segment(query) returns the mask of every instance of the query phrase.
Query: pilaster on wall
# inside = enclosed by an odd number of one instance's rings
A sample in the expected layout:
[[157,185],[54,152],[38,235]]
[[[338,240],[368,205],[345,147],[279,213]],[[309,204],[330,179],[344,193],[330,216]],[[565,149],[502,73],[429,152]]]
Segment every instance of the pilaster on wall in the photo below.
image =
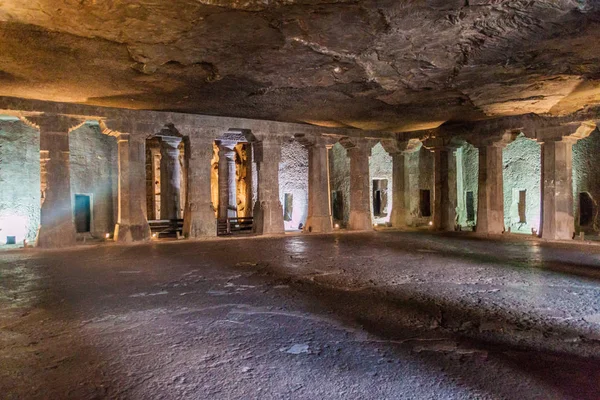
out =
[[40,225],[36,241],[37,246],[43,248],[54,248],[71,246],[75,244],[75,231],[71,198],[70,165],[69,133],[83,124],[84,120],[58,115],[43,114],[38,116],[23,118],[24,122],[40,130],[40,170],[43,184],[42,201],[40,213]]
[[279,165],[281,158],[281,148],[282,144],[279,138],[266,135],[257,138],[259,141],[254,143],[254,153],[257,169],[258,180],[257,189],[258,197],[254,207],[254,231],[258,234],[284,234],[283,208],[279,199]]

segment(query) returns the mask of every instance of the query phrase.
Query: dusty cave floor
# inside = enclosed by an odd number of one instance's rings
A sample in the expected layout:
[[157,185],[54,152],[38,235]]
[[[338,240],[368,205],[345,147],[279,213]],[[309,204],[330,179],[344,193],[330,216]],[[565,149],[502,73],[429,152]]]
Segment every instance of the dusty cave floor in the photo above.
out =
[[105,245],[64,251],[16,251],[0,253],[0,394],[7,399],[88,399],[101,398],[144,399],[474,399],[501,398],[514,399],[600,399],[600,247],[551,245],[528,241],[489,241],[424,233],[386,232],[199,242],[156,243],[126,247]]

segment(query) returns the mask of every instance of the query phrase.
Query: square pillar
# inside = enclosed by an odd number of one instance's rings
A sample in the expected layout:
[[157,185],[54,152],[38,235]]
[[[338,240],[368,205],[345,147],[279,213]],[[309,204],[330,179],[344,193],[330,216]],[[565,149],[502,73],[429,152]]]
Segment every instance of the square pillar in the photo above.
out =
[[573,139],[565,138],[559,141],[547,141],[542,144],[541,160],[542,164],[542,210],[541,235],[542,239],[559,240],[569,240],[573,238],[574,226],[573,203],[572,162],[572,153]]
[[274,138],[265,137],[262,141],[253,143],[258,177],[257,190],[258,196],[254,208],[254,232],[258,234],[282,234],[286,231],[284,229],[283,208],[279,199],[279,165],[281,158],[281,145],[279,141]]
[[118,220],[115,228],[114,241],[124,243],[148,240],[151,234],[145,211],[146,205],[145,163],[146,159],[145,144],[142,139],[132,139],[129,134],[122,133],[118,135]]
[[40,225],[36,241],[37,246],[43,248],[57,248],[75,245],[76,239],[71,196],[70,165],[69,132],[82,122],[65,116],[44,115],[39,117],[30,118],[28,122],[35,124],[40,130],[40,170],[44,186],[42,192],[42,201],[40,213]]
[[326,233],[332,231],[332,218],[330,209],[329,188],[329,172],[328,149],[325,144],[318,140],[314,144],[308,144],[308,214],[305,227],[305,231],[316,233]]
[[406,158],[403,152],[391,153],[393,163],[392,180],[393,180],[392,209],[390,220],[393,227],[405,227],[407,224],[406,216],[407,212],[406,201],[406,193],[405,166]]
[[372,230],[373,228],[370,207],[370,191],[369,160],[370,146],[366,143],[360,143],[354,147],[349,148],[347,152],[350,159],[350,213],[348,227],[349,230]]
[[454,231],[456,224],[456,208],[457,202],[456,179],[456,160],[454,150],[447,148],[437,148],[433,150],[434,154],[434,174],[433,229],[441,231]]
[[213,155],[213,139],[214,135],[206,135],[208,136],[198,138],[193,136],[189,138],[188,161],[187,200],[183,231],[185,237],[191,238],[212,237],[216,236],[216,221],[211,196],[211,162]]
[[501,234],[504,230],[504,205],[503,182],[503,163],[502,156],[503,146],[498,145],[487,145],[479,147],[479,169],[478,192],[478,203],[476,232],[486,234]]

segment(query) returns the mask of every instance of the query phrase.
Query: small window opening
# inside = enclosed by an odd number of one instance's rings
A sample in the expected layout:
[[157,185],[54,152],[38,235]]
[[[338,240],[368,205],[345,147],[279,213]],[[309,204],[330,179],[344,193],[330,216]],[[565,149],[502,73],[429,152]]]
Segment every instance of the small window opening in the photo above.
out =
[[75,225],[77,233],[85,233],[90,232],[91,226],[91,209],[90,196],[84,195],[75,195]]
[[466,194],[466,201],[467,221],[472,223],[475,219],[474,197],[474,192],[469,190]]
[[342,221],[343,219],[344,212],[343,195],[342,191],[332,191],[332,199],[331,197],[332,205],[332,209],[333,219],[338,221]]
[[422,217],[430,217],[431,215],[431,194],[430,190],[426,190],[422,189],[421,191],[420,189],[420,212]]
[[7,245],[16,244],[16,236],[7,236],[6,239],[6,243]]
[[581,192],[579,195],[579,226],[586,226],[590,225],[593,221],[594,207],[593,200],[591,196],[588,192]]
[[519,219],[519,223],[523,224],[527,222],[526,219],[526,190],[520,190],[519,193],[518,211]]
[[293,194],[287,193],[285,193],[284,198],[284,221],[288,221],[286,222],[292,221],[293,209]]

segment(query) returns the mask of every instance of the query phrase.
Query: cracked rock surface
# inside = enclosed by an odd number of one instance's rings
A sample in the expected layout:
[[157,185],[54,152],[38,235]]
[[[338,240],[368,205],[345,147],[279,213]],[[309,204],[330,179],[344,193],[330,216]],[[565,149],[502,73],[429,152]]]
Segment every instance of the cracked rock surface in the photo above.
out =
[[600,103],[600,0],[178,0],[164,1],[148,0],[114,1],[78,0],[1,0],[0,9],[0,95],[131,108],[167,110],[385,130],[404,131],[434,127],[448,120],[474,120],[488,117],[530,113],[564,115]]
[[161,398],[168,399],[349,399],[597,399],[600,376],[600,247],[540,243],[536,241],[489,241],[458,235],[446,236],[412,232],[375,233],[189,242],[169,242],[132,246],[90,246],[61,251],[3,251],[0,266],[0,391],[6,399],[89,398],[133,399]]

